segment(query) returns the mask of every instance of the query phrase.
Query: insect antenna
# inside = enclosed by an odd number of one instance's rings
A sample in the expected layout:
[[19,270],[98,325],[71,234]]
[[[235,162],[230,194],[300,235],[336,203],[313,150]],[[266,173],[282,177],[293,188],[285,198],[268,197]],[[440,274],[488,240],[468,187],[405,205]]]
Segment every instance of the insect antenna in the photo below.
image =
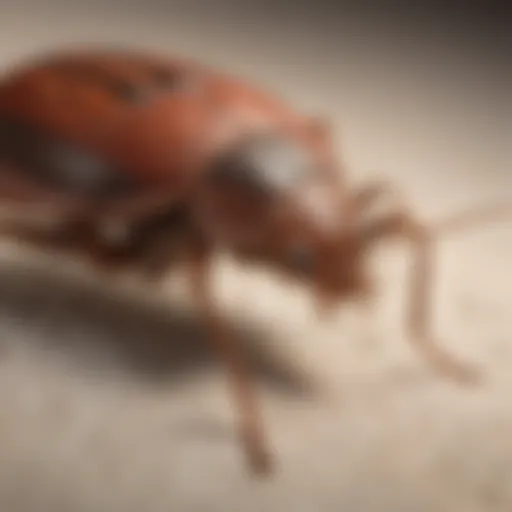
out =
[[477,228],[486,223],[492,222],[510,217],[512,213],[512,199],[501,202],[494,201],[490,203],[477,207],[472,208],[449,217],[438,223],[433,229],[440,235],[457,233],[464,230]]

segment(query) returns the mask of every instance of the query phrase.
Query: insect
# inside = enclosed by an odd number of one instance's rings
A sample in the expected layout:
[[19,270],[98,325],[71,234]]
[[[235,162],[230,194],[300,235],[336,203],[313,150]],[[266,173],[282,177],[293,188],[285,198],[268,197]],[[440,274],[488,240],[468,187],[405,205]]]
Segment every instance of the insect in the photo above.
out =
[[192,292],[211,339],[225,361],[239,413],[241,437],[250,468],[262,473],[273,469],[273,459],[248,369],[227,321],[219,312],[212,295],[211,276],[212,257],[219,250],[227,251],[244,263],[260,262],[285,273],[309,286],[318,304],[325,308],[372,294],[372,283],[367,272],[367,257],[378,242],[391,237],[403,237],[412,242],[415,256],[407,326],[411,340],[438,371],[457,379],[471,379],[474,371],[443,350],[430,333],[428,310],[432,252],[436,236],[506,212],[510,205],[465,214],[435,228],[426,228],[400,200],[377,215],[376,208],[385,202],[393,188],[375,182],[353,190],[341,163],[335,156],[331,131],[325,122],[298,113],[278,98],[239,79],[195,62],[128,50],[83,50],[46,54],[6,73],[0,83],[0,202],[2,234],[6,237],[15,237],[35,246],[84,255],[103,270],[132,269],[143,273],[150,282],[158,282],[177,261],[184,263]]

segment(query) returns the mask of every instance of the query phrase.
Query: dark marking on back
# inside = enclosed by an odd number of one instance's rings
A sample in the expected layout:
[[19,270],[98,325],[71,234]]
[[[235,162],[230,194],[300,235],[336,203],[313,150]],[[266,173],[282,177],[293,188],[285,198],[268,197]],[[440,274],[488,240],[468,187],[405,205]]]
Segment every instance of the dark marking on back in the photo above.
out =
[[189,73],[184,73],[180,71],[167,68],[156,68],[152,70],[152,77],[156,86],[162,90],[171,90],[175,91],[187,89],[196,81],[192,79]]
[[78,194],[95,199],[119,196],[136,189],[137,183],[127,174],[122,172],[101,156],[87,150],[69,142],[52,137],[35,127],[17,120],[5,118],[0,118],[0,158],[14,167],[22,175],[43,185],[57,188],[65,192]]
[[161,93],[172,91],[186,90],[192,81],[187,73],[165,67],[144,65],[144,71],[138,80],[128,77],[124,78],[117,73],[111,72],[103,66],[87,62],[66,62],[54,67],[59,73],[63,73],[78,80],[97,85],[106,90],[117,100],[135,105],[144,104]]
[[144,103],[148,100],[149,92],[147,87],[142,86],[126,81],[112,79],[109,84],[109,88],[116,97],[121,100],[133,104],[140,104]]
[[147,99],[148,88],[146,84],[139,84],[135,83],[130,79],[124,79],[111,73],[99,66],[92,63],[70,62],[58,65],[55,69],[59,72],[80,81],[96,85],[110,92],[113,97],[124,102],[135,104],[143,102]]

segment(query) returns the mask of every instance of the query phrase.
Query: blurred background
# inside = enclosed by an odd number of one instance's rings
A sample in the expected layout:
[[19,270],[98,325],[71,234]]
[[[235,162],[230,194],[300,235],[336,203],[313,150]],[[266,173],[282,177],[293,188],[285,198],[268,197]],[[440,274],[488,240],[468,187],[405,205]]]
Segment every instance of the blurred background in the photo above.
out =
[[[177,275],[150,293],[129,276],[106,281],[79,264],[2,241],[0,275],[0,511],[5,512],[161,512],[261,512],[488,512],[512,510],[512,266],[512,219],[439,243],[434,326],[447,349],[480,368],[485,378],[481,386],[464,388],[438,377],[412,348],[402,330],[408,253],[402,246],[384,250],[375,263],[382,293],[371,312],[349,307],[321,323],[314,317],[307,294],[260,272],[246,272],[227,262],[218,263],[218,300],[240,328],[240,336],[252,360],[269,434],[280,464],[277,476],[261,483],[247,475],[235,430],[236,420],[220,363],[210,350]],[[189,0],[63,1],[0,1],[0,62],[3,71],[34,55],[72,45],[125,46],[193,57],[251,80],[282,97],[305,113],[331,119],[338,149],[355,183],[376,176],[395,181],[421,217],[430,221],[472,205],[512,195],[510,27],[504,10],[490,2],[369,2]]]

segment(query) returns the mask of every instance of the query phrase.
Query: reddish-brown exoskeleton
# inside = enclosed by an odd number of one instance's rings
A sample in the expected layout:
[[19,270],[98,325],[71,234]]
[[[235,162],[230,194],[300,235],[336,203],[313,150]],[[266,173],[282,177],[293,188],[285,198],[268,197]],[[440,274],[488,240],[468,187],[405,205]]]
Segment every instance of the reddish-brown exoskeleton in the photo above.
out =
[[[301,116],[275,98],[240,81],[194,63],[132,52],[110,51],[82,51],[49,56],[6,74],[0,86],[0,201],[3,233],[36,245],[83,254],[105,269],[133,268],[158,281],[178,259],[187,263],[192,290],[214,343],[226,361],[241,419],[241,436],[253,470],[270,470],[271,459],[250,378],[226,321],[218,313],[208,280],[212,256],[218,249],[226,250],[241,260],[263,262],[305,282],[323,307],[371,293],[371,284],[366,271],[366,257],[379,240],[397,235],[412,241],[416,258],[407,324],[411,340],[437,369],[457,379],[473,378],[474,372],[443,351],[430,334],[428,314],[432,243],[437,233],[457,226],[457,222],[439,226],[439,230],[426,229],[401,203],[378,215],[371,213],[388,194],[386,187],[373,183],[359,190],[351,190],[334,156],[328,130],[322,123]],[[483,213],[459,218],[459,227],[484,218]]]

